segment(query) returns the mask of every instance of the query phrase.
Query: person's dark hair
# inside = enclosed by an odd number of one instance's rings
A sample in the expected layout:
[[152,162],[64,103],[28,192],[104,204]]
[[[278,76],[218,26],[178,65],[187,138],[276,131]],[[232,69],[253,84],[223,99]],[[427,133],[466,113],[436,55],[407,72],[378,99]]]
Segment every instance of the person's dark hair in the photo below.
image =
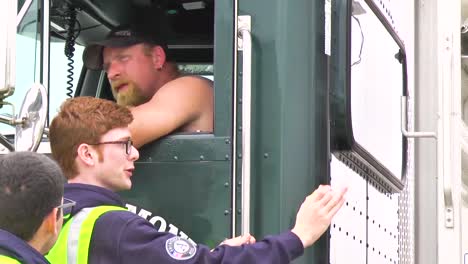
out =
[[53,209],[61,204],[63,192],[64,177],[60,168],[57,163],[45,155],[32,152],[14,152],[0,157],[0,228],[13,234],[26,241],[30,241],[42,223],[44,219]]

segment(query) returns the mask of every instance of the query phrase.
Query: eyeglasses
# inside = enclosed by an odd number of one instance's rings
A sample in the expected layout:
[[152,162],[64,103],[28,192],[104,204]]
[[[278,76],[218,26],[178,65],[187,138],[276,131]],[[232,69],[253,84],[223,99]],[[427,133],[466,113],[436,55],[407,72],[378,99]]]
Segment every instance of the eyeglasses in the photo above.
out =
[[127,139],[129,140],[121,141],[110,141],[102,142],[91,144],[88,145],[93,145],[110,144],[121,144],[125,145],[125,153],[128,155],[130,155],[132,150],[133,142],[131,139]]
[[[71,212],[76,204],[76,202],[72,200],[65,198],[63,198],[63,203],[55,208],[60,209],[62,210],[58,210],[56,217],[58,221],[60,218],[60,216],[63,216],[65,220],[65,216],[63,215],[63,211],[68,208],[71,208],[70,211]],[[70,215],[70,214],[69,212],[67,215],[67,219]]]
[[68,209],[66,208],[74,207],[76,204],[76,202],[72,200],[65,198],[63,198],[63,203],[55,208],[60,209]]

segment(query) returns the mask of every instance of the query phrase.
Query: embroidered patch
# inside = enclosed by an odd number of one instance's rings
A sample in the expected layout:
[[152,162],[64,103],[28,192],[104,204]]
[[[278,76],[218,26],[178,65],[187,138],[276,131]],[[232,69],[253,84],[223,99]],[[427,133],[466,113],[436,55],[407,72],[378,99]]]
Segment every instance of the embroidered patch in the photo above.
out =
[[196,253],[196,246],[186,239],[176,236],[171,238],[166,241],[166,250],[169,255],[174,259],[179,260],[186,260],[192,258]]

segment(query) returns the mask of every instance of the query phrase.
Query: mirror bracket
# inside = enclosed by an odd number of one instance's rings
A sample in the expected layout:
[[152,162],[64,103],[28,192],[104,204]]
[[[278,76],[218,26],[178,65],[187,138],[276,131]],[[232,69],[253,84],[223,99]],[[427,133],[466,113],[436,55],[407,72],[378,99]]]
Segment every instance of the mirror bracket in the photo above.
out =
[[25,124],[25,123],[27,120],[25,118],[17,119],[15,113],[15,106],[11,103],[4,101],[3,102],[0,98],[0,108],[4,105],[8,105],[12,107],[12,114],[10,115],[6,115],[4,114],[0,115],[0,123],[4,123],[12,126],[21,125]]
[[40,84],[33,84],[31,88],[27,91],[18,115],[15,114],[15,105],[0,99],[0,105],[7,105],[11,106],[13,115],[8,115],[4,114],[0,115],[0,123],[4,123],[15,127],[16,129],[14,147],[6,137],[0,134],[0,144],[5,146],[10,151],[36,151],[41,141],[44,132],[47,114],[48,101],[47,100],[47,92],[44,86]]

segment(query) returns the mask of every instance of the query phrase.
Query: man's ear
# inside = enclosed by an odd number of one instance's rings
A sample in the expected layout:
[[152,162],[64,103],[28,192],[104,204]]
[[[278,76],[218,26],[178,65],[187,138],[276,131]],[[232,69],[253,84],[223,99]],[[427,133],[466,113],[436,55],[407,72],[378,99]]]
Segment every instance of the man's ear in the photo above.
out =
[[63,222],[63,218],[60,214],[59,216],[56,214],[61,213],[58,208],[53,208],[44,218],[41,224],[34,235],[28,242],[31,246],[37,250],[42,254],[46,254],[50,249],[56,241],[61,230]]
[[166,55],[163,48],[160,46],[154,46],[152,49],[152,60],[153,64],[157,70],[161,70],[166,60]]
[[56,235],[60,232],[62,225],[63,221],[63,217],[62,216],[58,216],[59,212],[60,214],[62,213],[59,209],[55,208],[53,208],[53,209],[44,219],[43,223],[45,230],[47,233]]
[[96,160],[98,160],[98,155],[97,151],[90,146],[90,145],[83,143],[79,145],[77,151],[77,158],[82,162],[90,166],[94,165]]

